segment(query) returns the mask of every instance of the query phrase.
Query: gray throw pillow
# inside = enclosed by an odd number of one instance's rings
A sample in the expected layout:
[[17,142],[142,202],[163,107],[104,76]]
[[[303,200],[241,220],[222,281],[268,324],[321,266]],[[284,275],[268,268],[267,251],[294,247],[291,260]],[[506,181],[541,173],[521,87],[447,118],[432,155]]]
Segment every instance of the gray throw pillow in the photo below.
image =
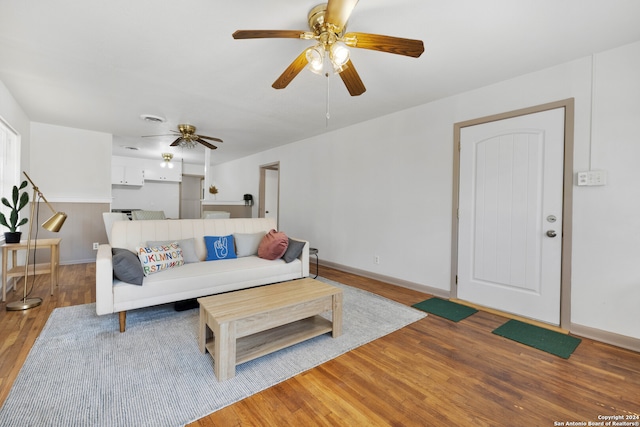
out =
[[182,250],[183,259],[185,264],[201,262],[197,255],[195,247],[195,241],[193,237],[188,239],[177,240],[159,241],[148,241],[146,245],[150,247],[170,245],[172,243],[178,243],[178,244]]
[[139,258],[135,253],[127,249],[121,248],[112,248],[112,259],[114,276],[119,280],[136,285],[142,285],[144,274]]
[[233,234],[235,242],[236,252],[236,257],[244,257],[253,255],[257,255],[259,245],[266,233],[264,232],[260,232],[256,233],[237,233]]
[[293,239],[289,238],[288,246],[282,258],[284,259],[287,264],[298,258],[302,252],[305,244],[305,242],[298,241]]

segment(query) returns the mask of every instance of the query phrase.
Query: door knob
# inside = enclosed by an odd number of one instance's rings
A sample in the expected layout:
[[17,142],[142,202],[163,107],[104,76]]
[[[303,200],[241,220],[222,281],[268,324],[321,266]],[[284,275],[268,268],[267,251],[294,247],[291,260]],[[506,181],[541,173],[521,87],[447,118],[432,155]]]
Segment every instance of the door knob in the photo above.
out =
[[556,233],[554,230],[548,230],[546,233],[547,236],[551,238],[556,237],[557,234]]

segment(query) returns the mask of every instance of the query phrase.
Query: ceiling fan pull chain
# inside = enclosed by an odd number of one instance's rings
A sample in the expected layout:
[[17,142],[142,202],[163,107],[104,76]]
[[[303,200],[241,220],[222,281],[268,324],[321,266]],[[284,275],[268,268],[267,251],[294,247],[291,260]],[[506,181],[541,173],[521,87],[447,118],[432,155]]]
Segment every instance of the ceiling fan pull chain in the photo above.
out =
[[330,126],[329,125],[330,114],[329,109],[329,95],[330,91],[329,78],[329,72],[325,73],[325,75],[327,80],[327,84],[326,103],[326,127]]

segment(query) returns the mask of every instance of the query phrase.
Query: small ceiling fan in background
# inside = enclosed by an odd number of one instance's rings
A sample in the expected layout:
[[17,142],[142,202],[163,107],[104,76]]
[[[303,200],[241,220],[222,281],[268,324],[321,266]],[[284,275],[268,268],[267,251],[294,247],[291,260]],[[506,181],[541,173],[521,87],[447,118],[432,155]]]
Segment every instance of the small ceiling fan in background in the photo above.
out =
[[196,134],[196,127],[189,124],[178,124],[178,131],[171,130],[172,134],[156,135],[147,135],[142,137],[148,137],[171,136],[179,135],[177,139],[170,144],[170,146],[177,146],[189,148],[194,148],[199,143],[213,150],[218,148],[205,140],[206,139],[222,143],[223,141],[218,138]]
[[306,40],[316,40],[317,44],[306,49],[295,59],[272,85],[276,89],[283,89],[293,80],[304,67],[308,65],[311,70],[317,73],[323,73],[325,56],[327,56],[335,72],[339,74],[352,97],[360,95],[367,90],[349,57],[349,52],[346,46],[397,54],[417,58],[424,52],[423,41],[382,35],[353,32],[345,33],[347,22],[358,0],[328,0],[327,4],[320,4],[311,9],[308,15],[308,20],[310,31],[298,30],[239,30],[233,33],[233,39],[272,38],[298,38]]

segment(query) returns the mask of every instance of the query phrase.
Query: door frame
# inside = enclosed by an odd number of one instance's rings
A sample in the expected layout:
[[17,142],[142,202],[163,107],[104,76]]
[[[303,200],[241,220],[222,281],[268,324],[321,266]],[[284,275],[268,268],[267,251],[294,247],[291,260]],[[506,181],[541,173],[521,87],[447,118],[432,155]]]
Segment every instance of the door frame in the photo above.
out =
[[280,162],[276,161],[268,164],[260,165],[259,167],[260,171],[259,184],[258,209],[258,218],[265,218],[266,205],[265,195],[266,183],[266,170],[274,170],[278,172],[277,195],[277,209],[278,211],[276,219],[277,223],[277,226],[279,226],[279,220],[280,208],[279,204],[280,188]]
[[450,297],[457,298],[458,248],[458,235],[459,221],[458,217],[460,173],[460,132],[462,128],[475,125],[532,114],[559,108],[565,108],[564,149],[562,239],[560,298],[560,328],[568,330],[570,326],[571,312],[571,266],[572,244],[572,217],[573,167],[574,137],[574,97],[563,100],[465,121],[454,123],[453,168],[452,236]]

